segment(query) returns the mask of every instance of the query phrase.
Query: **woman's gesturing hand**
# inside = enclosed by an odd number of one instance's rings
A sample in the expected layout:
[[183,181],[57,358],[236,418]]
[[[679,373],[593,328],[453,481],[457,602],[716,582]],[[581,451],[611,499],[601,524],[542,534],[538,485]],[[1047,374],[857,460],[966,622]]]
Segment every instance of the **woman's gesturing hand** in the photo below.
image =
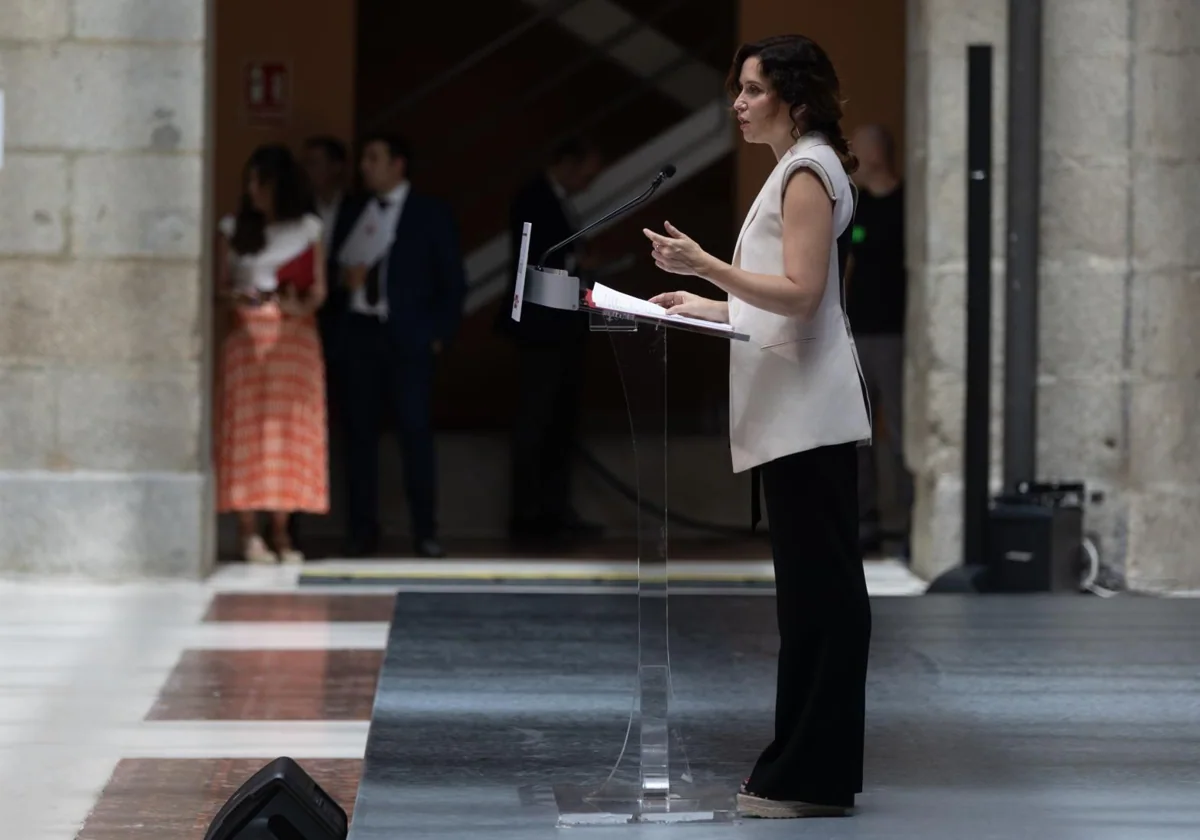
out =
[[663,226],[667,234],[665,236],[644,228],[643,232],[652,243],[652,254],[657,265],[661,269],[670,273],[684,275],[700,275],[711,258],[696,242],[666,221]]
[[651,298],[650,302],[664,307],[668,314],[674,314],[722,323],[728,322],[728,308],[727,303],[708,299],[687,291],[676,291],[659,294]]

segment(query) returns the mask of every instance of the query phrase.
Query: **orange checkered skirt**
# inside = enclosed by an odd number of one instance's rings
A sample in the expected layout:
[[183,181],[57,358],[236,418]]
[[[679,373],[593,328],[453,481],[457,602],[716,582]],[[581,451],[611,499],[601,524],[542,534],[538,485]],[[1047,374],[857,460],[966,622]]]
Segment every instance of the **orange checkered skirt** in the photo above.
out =
[[275,303],[240,310],[222,348],[222,400],[216,444],[218,484],[217,503],[219,512],[266,511],[325,513],[329,510],[328,455],[325,376],[320,340],[314,319],[285,316]]

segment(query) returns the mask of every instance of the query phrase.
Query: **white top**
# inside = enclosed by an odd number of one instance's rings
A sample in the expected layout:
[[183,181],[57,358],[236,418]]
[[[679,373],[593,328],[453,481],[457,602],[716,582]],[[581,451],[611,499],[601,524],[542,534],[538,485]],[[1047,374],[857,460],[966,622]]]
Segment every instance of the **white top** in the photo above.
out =
[[[300,219],[267,225],[265,232],[266,246],[256,254],[239,255],[230,250],[228,255],[232,284],[235,291],[247,292],[270,293],[277,291],[277,271],[283,266],[300,256],[322,238],[323,223],[315,214],[307,214]],[[236,219],[232,216],[224,216],[219,223],[220,232],[228,239],[232,237],[236,226]]]
[[729,296],[729,320],[734,329],[749,335],[750,341],[730,343],[730,428],[733,469],[737,473],[793,453],[846,442],[870,442],[871,434],[870,407],[849,326],[839,272],[836,239],[849,227],[854,214],[854,190],[834,149],[818,134],[803,136],[777,163],[746,217],[734,252],[733,265],[754,273],[784,276],[782,197],[789,179],[799,168],[809,168],[820,177],[834,203],[834,221],[824,295],[812,321],[770,313]]

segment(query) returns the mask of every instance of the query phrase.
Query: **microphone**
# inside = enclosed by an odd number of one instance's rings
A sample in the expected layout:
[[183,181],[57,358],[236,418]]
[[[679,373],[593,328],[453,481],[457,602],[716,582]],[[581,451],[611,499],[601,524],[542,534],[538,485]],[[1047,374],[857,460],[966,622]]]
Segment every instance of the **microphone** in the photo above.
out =
[[673,177],[676,172],[676,167],[672,164],[667,164],[657,175],[651,185],[642,194],[587,226],[571,236],[548,249],[541,256],[538,265],[543,267],[549,256],[604,223],[645,202],[653,195],[666,179]]

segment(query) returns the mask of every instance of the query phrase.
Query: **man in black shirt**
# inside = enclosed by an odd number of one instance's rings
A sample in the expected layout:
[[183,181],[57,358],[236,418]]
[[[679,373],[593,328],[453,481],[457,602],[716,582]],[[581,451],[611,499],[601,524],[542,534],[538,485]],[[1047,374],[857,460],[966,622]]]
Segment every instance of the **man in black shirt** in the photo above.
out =
[[[851,257],[847,269],[847,309],[872,405],[884,421],[883,438],[893,483],[891,498],[897,509],[900,529],[907,535],[912,499],[912,482],[903,460],[903,422],[904,334],[907,284],[905,258],[904,187],[896,171],[893,139],[885,127],[870,124],[856,131],[851,145],[861,164],[854,177],[860,193],[852,231]],[[874,551],[881,547],[882,537],[878,467],[874,446],[861,449],[859,487],[864,549]]]

